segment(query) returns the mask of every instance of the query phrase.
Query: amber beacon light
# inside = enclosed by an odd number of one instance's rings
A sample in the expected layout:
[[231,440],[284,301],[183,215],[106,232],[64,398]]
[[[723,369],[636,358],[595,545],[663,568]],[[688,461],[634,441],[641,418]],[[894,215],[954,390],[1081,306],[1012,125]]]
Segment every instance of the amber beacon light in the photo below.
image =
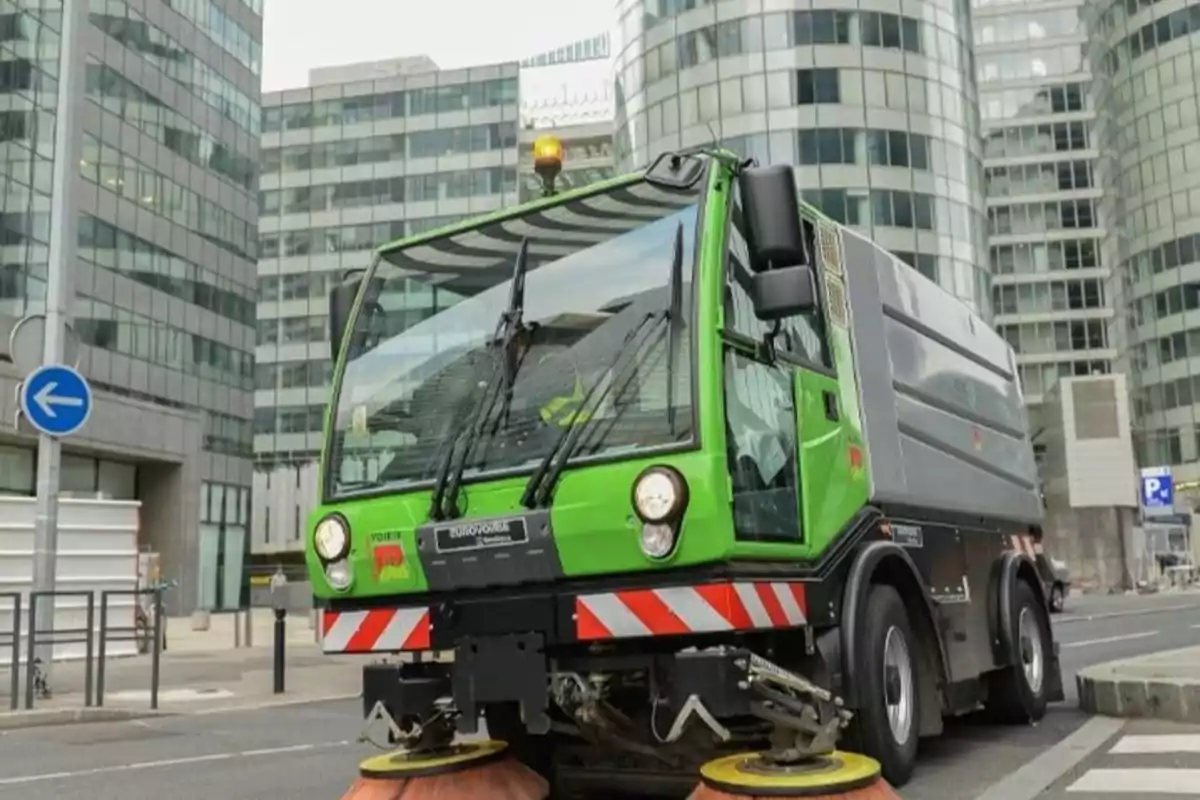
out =
[[555,194],[555,181],[562,169],[564,157],[564,150],[561,140],[548,134],[539,137],[534,141],[532,149],[534,169],[542,182],[544,195],[549,196]]

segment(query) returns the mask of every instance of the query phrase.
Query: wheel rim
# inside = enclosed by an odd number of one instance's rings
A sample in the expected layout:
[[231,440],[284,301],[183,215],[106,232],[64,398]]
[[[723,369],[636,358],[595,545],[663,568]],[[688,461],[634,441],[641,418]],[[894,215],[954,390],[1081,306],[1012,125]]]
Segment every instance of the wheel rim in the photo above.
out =
[[[897,627],[893,626],[886,632],[884,650],[885,701],[889,725],[894,741],[901,745],[907,742],[911,733],[915,702],[914,692],[913,673],[908,647],[903,634]],[[894,696],[889,697],[885,687],[891,674],[895,674],[896,682]]]
[[1020,612],[1018,623],[1018,630],[1024,676],[1028,686],[1034,694],[1040,693],[1044,677],[1044,653],[1042,647],[1042,639],[1036,618],[1032,609],[1025,607]]

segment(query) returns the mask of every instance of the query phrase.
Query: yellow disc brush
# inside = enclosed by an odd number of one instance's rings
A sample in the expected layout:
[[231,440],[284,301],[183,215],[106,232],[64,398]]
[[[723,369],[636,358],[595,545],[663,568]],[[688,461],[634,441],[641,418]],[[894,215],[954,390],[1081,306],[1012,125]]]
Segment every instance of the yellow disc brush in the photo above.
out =
[[360,763],[360,776],[341,800],[547,800],[550,789],[545,779],[529,768],[508,757],[506,743],[497,741],[479,741],[456,745],[431,753],[414,753],[403,751],[369,758]]
[[783,764],[769,760],[759,753],[747,753],[728,756],[708,762],[701,769],[701,781],[688,800],[742,800],[803,798],[807,800],[900,800],[898,796],[881,777],[879,764],[873,760],[857,754],[836,751],[827,756],[816,757],[797,764]]

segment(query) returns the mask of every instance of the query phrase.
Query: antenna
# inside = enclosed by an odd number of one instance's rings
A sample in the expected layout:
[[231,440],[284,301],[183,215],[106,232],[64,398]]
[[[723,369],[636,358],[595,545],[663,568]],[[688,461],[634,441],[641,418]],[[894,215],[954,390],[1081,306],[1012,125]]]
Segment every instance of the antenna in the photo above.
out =
[[716,147],[720,145],[720,140],[712,124],[711,120],[706,120],[706,126],[712,138],[709,146]]

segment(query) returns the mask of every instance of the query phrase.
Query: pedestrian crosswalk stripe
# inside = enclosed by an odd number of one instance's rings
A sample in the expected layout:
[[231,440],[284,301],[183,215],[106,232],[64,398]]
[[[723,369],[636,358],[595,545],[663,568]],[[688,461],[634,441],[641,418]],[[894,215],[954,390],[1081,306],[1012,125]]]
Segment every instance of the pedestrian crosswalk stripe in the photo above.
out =
[[1143,797],[1154,794],[1196,797],[1200,787],[1200,769],[1132,768],[1125,769],[1107,768],[1098,768],[1090,770],[1068,788],[1066,792],[1123,793],[1136,794]]
[[[1163,734],[1159,735],[1130,735],[1122,737],[1111,749],[1110,753],[1134,754],[1200,753],[1200,734]],[[1200,795],[1200,785],[1196,792]]]

